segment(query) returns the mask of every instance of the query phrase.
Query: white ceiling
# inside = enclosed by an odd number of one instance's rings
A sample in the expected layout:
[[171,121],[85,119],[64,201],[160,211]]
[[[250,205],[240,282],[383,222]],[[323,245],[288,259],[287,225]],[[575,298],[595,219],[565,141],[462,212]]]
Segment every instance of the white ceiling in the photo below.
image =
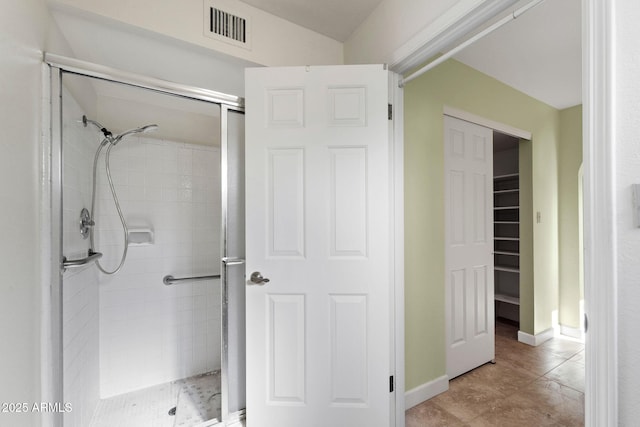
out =
[[[581,104],[581,0],[547,0],[454,57],[456,59],[530,96],[559,109]],[[244,2],[277,16],[341,41],[345,41],[376,7],[381,0],[243,0]],[[515,6],[514,10],[530,0],[523,0]]]
[[454,58],[498,80],[556,108],[561,109],[576,105],[581,103],[581,0],[547,0],[460,53]]
[[345,42],[353,32],[371,13],[382,0],[242,0],[243,2],[274,15],[324,35],[341,42]]

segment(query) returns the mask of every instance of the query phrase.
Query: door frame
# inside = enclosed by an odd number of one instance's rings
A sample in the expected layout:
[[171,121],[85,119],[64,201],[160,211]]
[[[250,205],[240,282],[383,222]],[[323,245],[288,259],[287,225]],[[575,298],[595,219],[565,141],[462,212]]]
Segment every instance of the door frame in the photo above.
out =
[[456,108],[445,105],[443,111],[443,116],[448,116],[472,123],[491,129],[500,133],[512,136],[522,140],[527,140],[531,141],[532,137],[532,133],[529,131],[517,128],[503,123],[488,119],[478,115]]
[[[615,139],[615,129],[613,72],[615,44],[614,4],[597,0],[582,0],[582,56],[584,203],[584,283],[585,311],[588,315],[588,332],[585,338],[586,365],[585,370],[585,422],[587,426],[618,425],[618,398],[617,285],[615,232],[615,208],[613,196],[615,192],[615,147],[612,143]],[[430,59],[432,48],[437,47],[441,38],[456,39],[458,34],[467,34],[489,19],[487,1],[475,6],[454,8],[428,26],[412,40],[391,54],[393,60],[391,68],[398,73],[405,73],[413,66],[423,63]]]
[[587,426],[618,425],[618,389],[617,272],[615,182],[615,121],[613,97],[615,93],[613,69],[615,46],[614,4],[597,0],[582,0],[583,53],[583,173],[584,281],[585,319],[587,328],[585,352],[586,364],[585,391],[585,420]]
[[395,420],[390,420],[390,425],[398,427],[404,427],[405,423],[405,322],[404,270],[405,266],[404,255],[404,107],[403,95],[404,91],[399,85],[401,76],[393,72],[389,72],[389,103],[392,107],[392,118],[389,131],[392,150],[390,154],[390,161],[392,169],[391,177],[393,181],[391,185],[393,212],[393,227],[392,252],[393,291],[391,318],[394,323],[392,327],[393,333],[391,363],[393,364],[391,372],[395,372],[394,391],[390,397],[396,401],[390,402],[392,410],[390,416],[395,416]]

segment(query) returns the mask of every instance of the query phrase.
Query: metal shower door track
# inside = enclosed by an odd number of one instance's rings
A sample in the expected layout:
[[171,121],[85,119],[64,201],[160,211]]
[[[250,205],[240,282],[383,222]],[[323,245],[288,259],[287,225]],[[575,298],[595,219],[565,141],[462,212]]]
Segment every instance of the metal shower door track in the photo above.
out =
[[51,66],[67,72],[147,89],[163,93],[224,105],[236,110],[244,111],[244,98],[207,89],[190,86],[125,71],[85,61],[44,52],[44,62]]

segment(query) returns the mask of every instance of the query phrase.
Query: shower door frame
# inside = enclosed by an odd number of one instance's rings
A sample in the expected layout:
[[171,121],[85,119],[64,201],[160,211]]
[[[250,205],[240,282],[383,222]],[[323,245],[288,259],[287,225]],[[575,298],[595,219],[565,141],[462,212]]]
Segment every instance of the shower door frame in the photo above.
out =
[[[49,66],[51,111],[50,121],[49,178],[50,186],[49,193],[51,205],[50,217],[51,247],[51,365],[52,397],[55,402],[64,402],[63,389],[63,343],[62,288],[63,281],[62,258],[63,195],[62,180],[62,77],[65,73],[103,80],[218,105],[220,109],[221,191],[221,282],[221,383],[222,399],[220,425],[230,425],[245,418],[245,408],[230,414],[228,406],[229,387],[228,368],[228,314],[227,293],[228,287],[226,269],[227,264],[244,264],[243,254],[227,254],[227,199],[228,195],[227,178],[228,116],[230,111],[244,114],[244,98],[215,91],[176,83],[128,72],[88,62],[49,53],[44,53],[44,62]],[[56,413],[52,420],[54,426],[63,427],[63,413]]]

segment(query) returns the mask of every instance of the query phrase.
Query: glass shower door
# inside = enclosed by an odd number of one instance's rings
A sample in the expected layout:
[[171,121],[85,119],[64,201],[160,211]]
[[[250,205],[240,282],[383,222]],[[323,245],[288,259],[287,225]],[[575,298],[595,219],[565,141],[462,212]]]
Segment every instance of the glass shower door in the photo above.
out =
[[[70,269],[62,274],[62,377],[64,401],[72,402],[75,411],[65,415],[65,425],[139,427],[214,425],[225,415],[229,419],[241,417],[244,406],[244,293],[244,269],[241,264],[227,266],[228,283],[234,283],[228,295],[223,295],[222,278],[168,283],[162,279],[169,275],[183,279],[222,275],[220,260],[227,252],[240,259],[244,257],[243,158],[243,113],[228,111],[229,126],[222,123],[222,105],[81,75],[61,72],[61,134],[62,254],[71,260],[86,257],[91,244],[79,234],[80,210],[91,209],[92,167],[96,150],[107,138],[104,131],[83,121],[83,116],[102,125],[114,138],[149,122],[160,125],[156,133],[126,135],[114,145],[107,140],[104,150],[111,148],[110,166],[113,182],[129,231],[128,255],[121,271],[113,275],[102,274],[92,262],[80,269]],[[97,205],[90,218],[96,231],[95,250],[105,253],[101,260],[109,271],[117,265],[122,248],[122,229],[111,196],[102,152],[97,163]],[[229,188],[225,195],[231,226],[222,228],[222,168],[226,170]],[[231,303],[227,309],[229,341],[222,347],[222,298]],[[226,127],[233,166],[225,167],[220,137]],[[224,357],[228,362],[228,373],[221,364]]]
[[245,245],[244,218],[245,214],[244,189],[244,113],[223,107],[222,118],[227,127],[223,131],[223,201],[225,216],[224,223],[223,294],[223,387],[226,391],[223,395],[222,409],[224,422],[232,422],[244,416],[245,402],[245,271],[244,263]]

